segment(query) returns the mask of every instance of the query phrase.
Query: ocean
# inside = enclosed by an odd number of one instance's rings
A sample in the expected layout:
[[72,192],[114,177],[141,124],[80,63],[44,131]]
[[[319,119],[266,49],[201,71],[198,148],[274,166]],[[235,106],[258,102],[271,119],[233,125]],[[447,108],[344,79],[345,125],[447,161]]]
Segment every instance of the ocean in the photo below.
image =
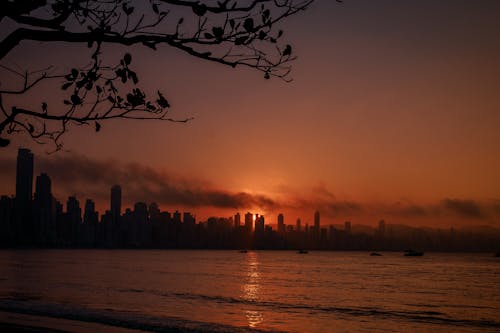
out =
[[164,250],[2,250],[0,254],[0,310],[5,311],[79,320],[154,331],[197,332],[306,332],[315,333],[338,332],[500,332],[500,260],[489,253],[427,253],[422,257],[404,257],[400,252],[382,252],[382,256],[371,256],[365,252],[311,252],[302,255],[292,251],[252,251]]

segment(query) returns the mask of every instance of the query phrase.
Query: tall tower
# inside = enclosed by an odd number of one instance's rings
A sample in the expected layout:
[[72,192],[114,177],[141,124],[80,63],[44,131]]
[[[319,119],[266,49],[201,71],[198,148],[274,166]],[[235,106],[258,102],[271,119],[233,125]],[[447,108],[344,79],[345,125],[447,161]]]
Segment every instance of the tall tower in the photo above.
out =
[[277,220],[278,224],[278,232],[283,233],[285,232],[284,215],[281,212],[278,216]]
[[35,241],[36,233],[32,219],[32,198],[33,176],[34,157],[30,150],[22,148],[18,150],[16,173],[16,187],[15,210],[15,223],[14,232],[16,241],[20,244],[31,244]]
[[320,214],[318,210],[316,210],[314,214],[314,226],[317,233],[321,232],[320,231]]
[[111,189],[111,194],[110,211],[112,216],[113,222],[117,222],[120,218],[121,214],[121,194],[122,196],[121,187],[118,185],[114,185]]
[[252,213],[248,212],[245,215],[245,230],[246,228],[247,232],[251,232],[252,230],[253,219],[254,215]]
[[296,229],[299,233],[301,230],[301,219],[299,218],[297,218],[296,225]]
[[34,196],[34,219],[36,224],[38,243],[41,244],[46,245],[55,239],[55,213],[53,207],[53,199],[51,191],[51,181],[49,177],[46,173],[42,173],[36,177],[36,184]]
[[23,204],[29,203],[32,199],[33,172],[34,164],[34,159],[33,155],[29,149],[19,148],[17,158],[16,183],[16,201]]
[[234,226],[235,228],[239,228],[241,223],[241,217],[239,212],[235,214],[234,219]]

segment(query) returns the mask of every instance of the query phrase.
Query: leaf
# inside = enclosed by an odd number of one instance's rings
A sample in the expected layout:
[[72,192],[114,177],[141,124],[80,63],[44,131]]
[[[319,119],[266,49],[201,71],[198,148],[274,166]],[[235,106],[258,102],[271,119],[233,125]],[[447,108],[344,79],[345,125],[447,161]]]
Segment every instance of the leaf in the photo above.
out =
[[99,124],[96,120],[95,125],[95,131],[98,132],[100,131],[101,127],[100,122]]
[[47,112],[47,104],[48,103],[44,102],[42,104],[42,110],[43,112]]
[[249,32],[253,31],[254,27],[254,20],[252,18],[248,18],[246,19],[245,20],[243,26],[246,31]]
[[264,77],[266,80],[270,79],[270,75],[269,72],[266,72],[264,76]]
[[137,76],[135,72],[131,71],[129,71],[129,75],[132,80],[134,84],[137,84],[139,81]]
[[178,25],[180,25],[184,22],[184,18],[182,17],[181,17],[178,22]]
[[107,100],[114,104],[116,102],[114,98],[112,97],[114,96],[109,95],[107,98]]
[[248,37],[249,36],[242,36],[244,37],[240,37],[236,38],[235,43],[235,45],[241,45],[245,43],[247,41]]
[[10,140],[6,139],[0,137],[0,147],[6,147],[10,144]]
[[102,88],[98,85],[96,85],[96,91],[99,95],[102,91]]
[[79,96],[75,94],[74,94],[72,95],[71,95],[70,99],[73,105],[78,105],[82,103],[82,102]]
[[198,4],[198,3],[192,6],[192,8],[193,12],[198,16],[204,16],[207,11],[207,6],[203,4]]
[[284,55],[282,56],[290,56],[292,52],[292,49],[291,45],[287,44],[282,54]]
[[62,91],[63,90],[67,90],[73,83],[74,82],[68,82],[64,84],[61,86]]
[[205,32],[204,35],[205,38],[208,39],[213,39],[214,37],[211,33]]
[[153,42],[142,42],[142,44],[154,50],[156,50],[156,44]]
[[168,102],[160,92],[158,90],[157,94],[158,92],[159,99],[157,99],[157,102],[160,107],[165,108],[169,108],[170,106],[170,104]]
[[277,37],[278,38],[280,38],[283,34],[283,30],[279,30]]
[[271,10],[267,9],[265,10],[264,10],[262,14],[262,18],[264,22],[265,23],[270,17],[270,11]]
[[29,133],[33,133],[35,129],[34,130],[34,126],[30,123],[28,123],[28,129]]
[[267,36],[266,31],[265,33],[262,29],[259,33],[258,39],[259,38],[261,40],[262,40]]
[[126,65],[129,65],[131,63],[132,59],[132,57],[130,53],[126,53],[123,59]]
[[78,76],[79,72],[77,69],[75,69],[74,67],[71,71],[71,74],[75,80]]
[[153,11],[157,14],[159,13],[158,5],[157,4],[153,4],[152,7]]
[[220,38],[223,37],[224,33],[224,29],[221,27],[213,27],[212,30],[213,34],[216,38]]

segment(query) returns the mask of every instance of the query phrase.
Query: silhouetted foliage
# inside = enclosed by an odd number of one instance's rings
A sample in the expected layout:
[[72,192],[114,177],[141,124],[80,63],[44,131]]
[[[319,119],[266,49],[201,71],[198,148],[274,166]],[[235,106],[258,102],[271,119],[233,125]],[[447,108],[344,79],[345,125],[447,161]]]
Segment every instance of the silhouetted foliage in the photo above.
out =
[[[106,64],[102,57],[103,45],[112,44],[127,46],[142,45],[154,50],[161,45],[168,45],[195,57],[233,67],[244,66],[261,71],[266,79],[273,77],[289,80],[290,63],[294,58],[291,46],[280,41],[284,31],[274,29],[276,24],[287,17],[307,8],[314,0],[224,0],[220,1],[172,0],[135,1],[131,0],[6,0],[0,2],[0,21],[8,19],[16,25],[0,42],[0,69],[18,78],[18,84],[2,79],[0,90],[0,147],[6,147],[10,142],[7,136],[14,133],[25,132],[40,144],[52,140],[57,150],[62,147],[61,137],[71,124],[82,125],[91,124],[98,132],[105,120],[120,118],[145,120],[150,119],[180,122],[185,122],[190,119],[175,119],[169,116],[170,104],[161,91],[149,95],[139,86],[140,76],[134,69],[134,57],[126,52],[116,64]],[[30,40],[41,42],[78,43],[86,45],[91,51],[91,62],[85,67],[74,66],[69,72],[61,72],[55,67],[25,71],[5,65],[3,58],[21,42]],[[63,95],[63,108],[40,100],[39,107],[25,108],[16,106],[16,96],[21,96],[46,81],[60,82]],[[7,83],[18,88],[9,89]],[[71,67],[71,63],[63,65]]]

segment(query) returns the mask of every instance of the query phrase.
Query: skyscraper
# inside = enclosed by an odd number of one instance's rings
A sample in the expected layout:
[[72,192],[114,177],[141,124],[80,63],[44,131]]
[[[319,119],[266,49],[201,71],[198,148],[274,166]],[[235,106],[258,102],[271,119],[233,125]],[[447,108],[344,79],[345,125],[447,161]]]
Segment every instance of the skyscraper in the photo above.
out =
[[251,232],[252,231],[252,227],[254,215],[252,213],[248,212],[245,215],[245,230],[246,228],[247,232]]
[[33,155],[30,150],[21,148],[18,151],[17,161],[16,180],[16,199],[19,203],[24,204],[31,202],[32,198],[33,173],[34,163],[34,159]]
[[35,227],[37,234],[37,240],[38,244],[45,244],[49,243],[55,239],[55,211],[53,208],[53,199],[51,191],[51,181],[48,175],[42,172],[40,175],[36,177],[36,184],[34,198],[34,213]]
[[278,216],[277,220],[278,224],[278,232],[283,233],[285,232],[284,215],[281,212]]
[[114,185],[111,189],[111,199],[110,210],[112,217],[113,222],[118,222],[120,218],[121,214],[121,187],[118,185]]
[[319,211],[315,211],[314,216],[314,225],[316,232],[318,232],[319,234],[320,228],[320,215]]
[[234,224],[235,228],[239,228],[241,223],[241,219],[240,214],[239,212],[235,214],[234,219]]
[[296,229],[299,233],[301,230],[301,219],[299,218],[297,218],[296,225]]
[[32,197],[33,175],[34,157],[30,150],[21,148],[18,151],[16,173],[16,186],[15,209],[15,219],[14,236],[19,242],[19,244],[34,244],[35,236],[32,219]]

